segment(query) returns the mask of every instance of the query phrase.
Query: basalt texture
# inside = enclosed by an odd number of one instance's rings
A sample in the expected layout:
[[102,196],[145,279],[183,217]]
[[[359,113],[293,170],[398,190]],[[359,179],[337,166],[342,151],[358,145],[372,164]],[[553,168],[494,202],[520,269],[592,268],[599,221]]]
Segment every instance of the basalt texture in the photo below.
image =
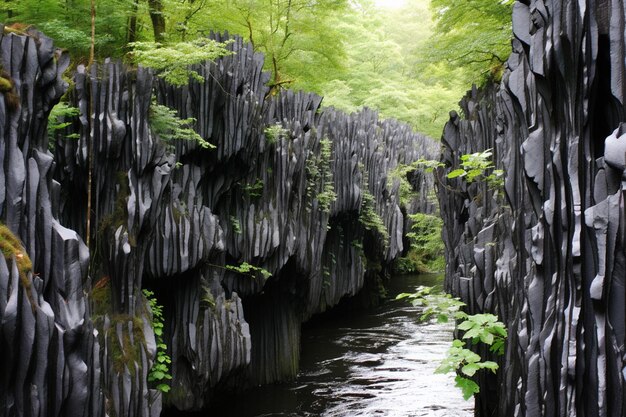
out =
[[[433,189],[432,179],[417,173],[411,177],[415,197],[401,201],[396,168],[420,158],[435,158],[439,146],[396,121],[380,121],[372,110],[349,115],[320,107],[321,97],[289,91],[270,96],[262,56],[238,38],[228,45],[233,54],[195,68],[206,80],[178,88],[166,84],[147,69],[131,69],[110,60],[75,71],[67,102],[79,109],[79,116],[66,116],[66,127],[47,133],[47,116],[69,86],[60,77],[69,62],[44,35],[33,31],[23,35],[7,34],[1,40],[2,65],[13,88],[1,90],[5,99],[0,101],[0,215],[4,258],[0,256],[0,369],[0,416],[159,416],[162,406],[194,411],[207,406],[217,388],[274,382],[295,376],[298,366],[301,323],[337,304],[342,298],[358,295],[369,300],[390,262],[403,251],[403,234],[409,228],[406,212],[433,210],[427,194]],[[163,397],[147,379],[157,351],[152,314],[143,290],[150,289],[164,309],[164,338],[171,360],[171,391]],[[156,102],[176,110],[180,118],[194,117],[193,129],[216,147],[208,150],[196,141],[168,140],[152,128]]]
[[459,166],[459,155],[493,148],[495,165],[506,172],[504,186],[496,192],[483,183],[468,184],[461,179],[450,180],[438,191],[445,222],[444,238],[448,256],[447,287],[462,298],[473,312],[496,312],[509,328],[508,342],[498,375],[481,377],[481,393],[476,400],[478,416],[621,416],[626,413],[625,364],[625,214],[623,197],[626,141],[624,133],[625,50],[624,25],[625,10],[622,1],[584,1],[572,2],[532,0],[514,3],[512,52],[501,84],[470,92],[461,104],[465,118],[453,114],[445,129],[443,159],[452,169]]

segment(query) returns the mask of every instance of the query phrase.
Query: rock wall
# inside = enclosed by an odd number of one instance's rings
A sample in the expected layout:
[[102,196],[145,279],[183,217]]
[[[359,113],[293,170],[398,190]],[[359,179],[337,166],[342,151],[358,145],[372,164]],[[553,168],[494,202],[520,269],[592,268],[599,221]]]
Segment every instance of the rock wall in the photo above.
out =
[[[586,1],[572,2],[532,0],[514,3],[512,52],[501,84],[470,92],[461,104],[465,118],[454,114],[445,128],[443,160],[452,168],[458,167],[459,155],[493,148],[497,167],[505,171],[505,185],[498,193],[481,184],[467,184],[460,180],[451,180],[439,190],[441,210],[445,217],[444,239],[448,255],[447,287],[467,302],[472,312],[496,312],[509,328],[506,355],[499,359],[502,368],[497,376],[482,376],[476,415],[521,416],[623,416],[626,412],[625,373],[625,279],[623,174],[626,137],[623,133],[625,77],[624,4],[617,1]],[[445,170],[439,173],[443,182]]]
[[[2,64],[14,89],[1,89],[5,99],[0,101],[0,185],[0,217],[13,250],[0,257],[0,362],[0,416],[158,416],[163,406],[192,411],[206,406],[217,388],[273,382],[294,376],[298,368],[300,323],[366,288],[376,288],[388,264],[403,251],[403,235],[408,226],[405,211],[432,211],[428,196],[434,186],[427,176],[414,175],[412,183],[418,192],[412,202],[400,202],[400,181],[391,174],[401,164],[436,156],[438,145],[395,121],[381,121],[371,110],[349,115],[330,109],[320,110],[321,97],[288,91],[270,97],[262,57],[237,38],[229,47],[236,53],[196,68],[206,79],[181,88],[167,85],[146,69],[131,69],[112,61],[77,68],[67,98],[81,113],[65,120],[69,124],[50,139],[46,130],[48,113],[69,87],[61,77],[69,58],[53,48],[51,40],[33,30],[23,35],[7,34],[1,38]],[[141,290],[149,288],[164,307],[164,337],[171,359],[171,391],[163,397],[147,379],[157,350],[149,305]],[[167,141],[151,128],[153,100],[177,110],[181,118],[195,117],[194,129],[217,148],[207,150],[194,141]],[[272,276],[234,271],[227,266],[249,265],[267,270]]]

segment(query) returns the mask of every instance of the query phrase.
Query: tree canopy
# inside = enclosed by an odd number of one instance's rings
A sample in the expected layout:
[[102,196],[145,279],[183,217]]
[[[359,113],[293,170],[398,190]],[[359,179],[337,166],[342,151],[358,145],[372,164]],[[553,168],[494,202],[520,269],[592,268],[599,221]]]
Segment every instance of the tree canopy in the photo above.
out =
[[[379,110],[384,117],[391,117],[410,123],[416,130],[438,138],[449,111],[458,107],[456,103],[472,83],[498,77],[510,50],[512,0],[407,0],[401,8],[381,8],[372,0],[18,0],[0,1],[0,10],[6,23],[32,24],[55,39],[56,44],[69,50],[75,62],[86,62],[91,44],[91,3],[95,4],[95,57],[123,57],[134,49],[134,62],[145,63],[151,59],[144,52],[174,55],[179,51],[193,52],[190,56],[199,57],[207,44],[197,39],[206,37],[212,31],[228,31],[242,36],[266,55],[266,69],[272,73],[271,85],[274,92],[284,87],[322,93],[325,105],[352,111],[364,106]],[[172,69],[181,76],[181,68]]]

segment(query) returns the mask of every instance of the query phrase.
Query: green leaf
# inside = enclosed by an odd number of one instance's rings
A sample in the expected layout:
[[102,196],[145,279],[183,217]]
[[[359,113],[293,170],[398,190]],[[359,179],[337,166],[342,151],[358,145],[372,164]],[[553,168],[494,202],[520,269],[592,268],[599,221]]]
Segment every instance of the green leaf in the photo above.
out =
[[463,335],[463,339],[467,339],[479,337],[481,330],[480,332],[480,328],[476,327],[472,327]]
[[461,368],[461,372],[466,375],[471,377],[472,376],[481,368],[478,364],[474,363],[469,363]]
[[473,381],[469,379],[459,376],[455,377],[456,386],[462,389],[463,397],[466,401],[470,399],[473,395],[479,393],[480,389],[478,385]]
[[[469,320],[466,320],[462,322],[456,327],[460,330],[465,331],[466,331],[474,327],[474,323],[473,322]],[[467,315],[466,316],[467,318]]]
[[499,355],[505,354],[504,353],[504,340],[502,339],[496,339],[493,344],[490,348],[490,351]]
[[152,380],[160,380],[164,378],[165,377],[165,373],[157,370],[158,371],[151,372],[150,376],[154,379]]
[[452,342],[452,347],[455,347],[460,348],[466,345],[465,344],[463,341],[462,341],[458,339],[454,339]]
[[481,341],[482,342],[488,345],[490,345],[494,342],[494,338],[493,334],[486,331],[482,331],[484,332],[481,332],[479,337]]
[[464,176],[468,173],[463,169],[456,169],[447,174],[447,178],[451,179],[456,178],[462,176]]
[[500,366],[496,363],[492,361],[486,361],[481,363],[481,368],[488,369],[495,373],[499,367]]
[[171,388],[169,385],[163,383],[156,386],[157,391],[158,390],[165,393],[169,392]]

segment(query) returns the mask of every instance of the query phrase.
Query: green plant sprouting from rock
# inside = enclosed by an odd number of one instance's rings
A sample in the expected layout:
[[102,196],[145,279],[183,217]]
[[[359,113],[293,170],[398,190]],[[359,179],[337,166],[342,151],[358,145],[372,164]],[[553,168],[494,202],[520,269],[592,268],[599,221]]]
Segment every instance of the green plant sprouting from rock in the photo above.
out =
[[[492,149],[486,149],[486,150],[460,156],[460,168],[454,169],[445,176],[449,179],[460,178],[464,179],[468,183],[472,183],[481,181],[487,184],[490,189],[499,189],[503,187],[504,183],[504,170],[495,169],[492,158],[493,154]],[[423,168],[425,172],[429,173],[438,168],[445,168],[445,164],[436,160],[419,159],[418,161],[414,162],[414,166]]]
[[[331,165],[332,159],[332,142],[325,138],[320,141],[320,156],[308,158],[306,162],[307,178],[307,196],[309,200],[317,199],[319,209],[326,213],[330,212],[330,206],[337,198],[334,188],[333,170]],[[321,191],[314,195],[314,191],[321,188]]]
[[258,272],[262,276],[265,281],[273,275],[267,270],[263,268],[252,265],[247,262],[243,262],[238,265],[225,265],[224,269],[238,273],[255,277]]
[[284,128],[280,123],[276,123],[268,126],[263,131],[266,139],[269,144],[275,144],[281,137],[285,137],[289,132],[288,130]]
[[409,207],[411,200],[416,194],[407,178],[408,174],[414,171],[418,168],[415,163],[411,164],[400,164],[388,173],[388,188],[391,188],[393,181],[398,180],[399,182],[399,190],[398,190],[400,205],[404,207]]
[[381,217],[376,210],[375,199],[371,193],[368,190],[367,185],[361,189],[361,204],[359,214],[359,221],[366,230],[373,231],[379,234],[382,238],[384,247],[389,247],[389,234]]
[[191,118],[182,119],[178,116],[177,111],[166,106],[157,104],[154,100],[150,106],[149,119],[149,123],[152,133],[160,138],[164,142],[169,144],[173,141],[178,140],[196,142],[202,149],[214,149],[215,147],[191,128],[196,119]]
[[[47,130],[48,134],[48,146],[51,151],[53,151],[56,143],[57,136],[57,132],[66,128],[72,124],[71,120],[80,114],[80,110],[76,107],[71,106],[64,102],[60,102],[52,108],[49,114],[48,121],[48,126]],[[71,133],[64,135],[65,139],[77,139],[81,136],[77,133]]]
[[167,352],[167,346],[163,340],[163,331],[164,325],[163,310],[163,306],[159,305],[153,292],[144,288],[143,293],[149,303],[152,314],[152,325],[155,336],[157,350],[155,361],[148,374],[148,381],[156,384],[155,388],[164,393],[169,392],[171,387],[168,382],[172,377],[169,372],[169,366],[171,363],[171,359]]
[[253,199],[255,198],[259,198],[262,196],[264,189],[264,183],[262,179],[258,179],[253,183],[246,184],[241,187],[243,192],[249,197]]
[[461,163],[461,168],[456,169],[447,174],[447,178],[451,179],[459,177],[463,178],[469,183],[480,181],[485,182],[490,188],[495,189],[503,187],[503,171],[495,169],[492,159],[493,153],[491,148],[483,151],[470,154],[465,154],[460,157]]
[[485,369],[495,373],[499,368],[498,364],[492,361],[483,361],[480,355],[469,348],[478,347],[480,343],[489,346],[490,352],[502,356],[507,335],[507,330],[504,324],[493,314],[479,314],[469,315],[461,310],[466,304],[448,294],[436,291],[431,287],[420,286],[415,293],[401,293],[395,299],[409,299],[414,306],[419,306],[423,308],[420,319],[425,320],[436,318],[438,322],[447,322],[452,319],[457,321],[457,330],[464,332],[461,339],[454,339],[446,355],[435,372],[444,374],[456,371],[455,383],[462,391],[464,399],[467,400],[480,391],[478,384],[472,379],[479,370]]
[[233,232],[236,234],[241,234],[242,232],[241,225],[239,221],[235,216],[231,215],[230,218],[230,223],[232,227]]

